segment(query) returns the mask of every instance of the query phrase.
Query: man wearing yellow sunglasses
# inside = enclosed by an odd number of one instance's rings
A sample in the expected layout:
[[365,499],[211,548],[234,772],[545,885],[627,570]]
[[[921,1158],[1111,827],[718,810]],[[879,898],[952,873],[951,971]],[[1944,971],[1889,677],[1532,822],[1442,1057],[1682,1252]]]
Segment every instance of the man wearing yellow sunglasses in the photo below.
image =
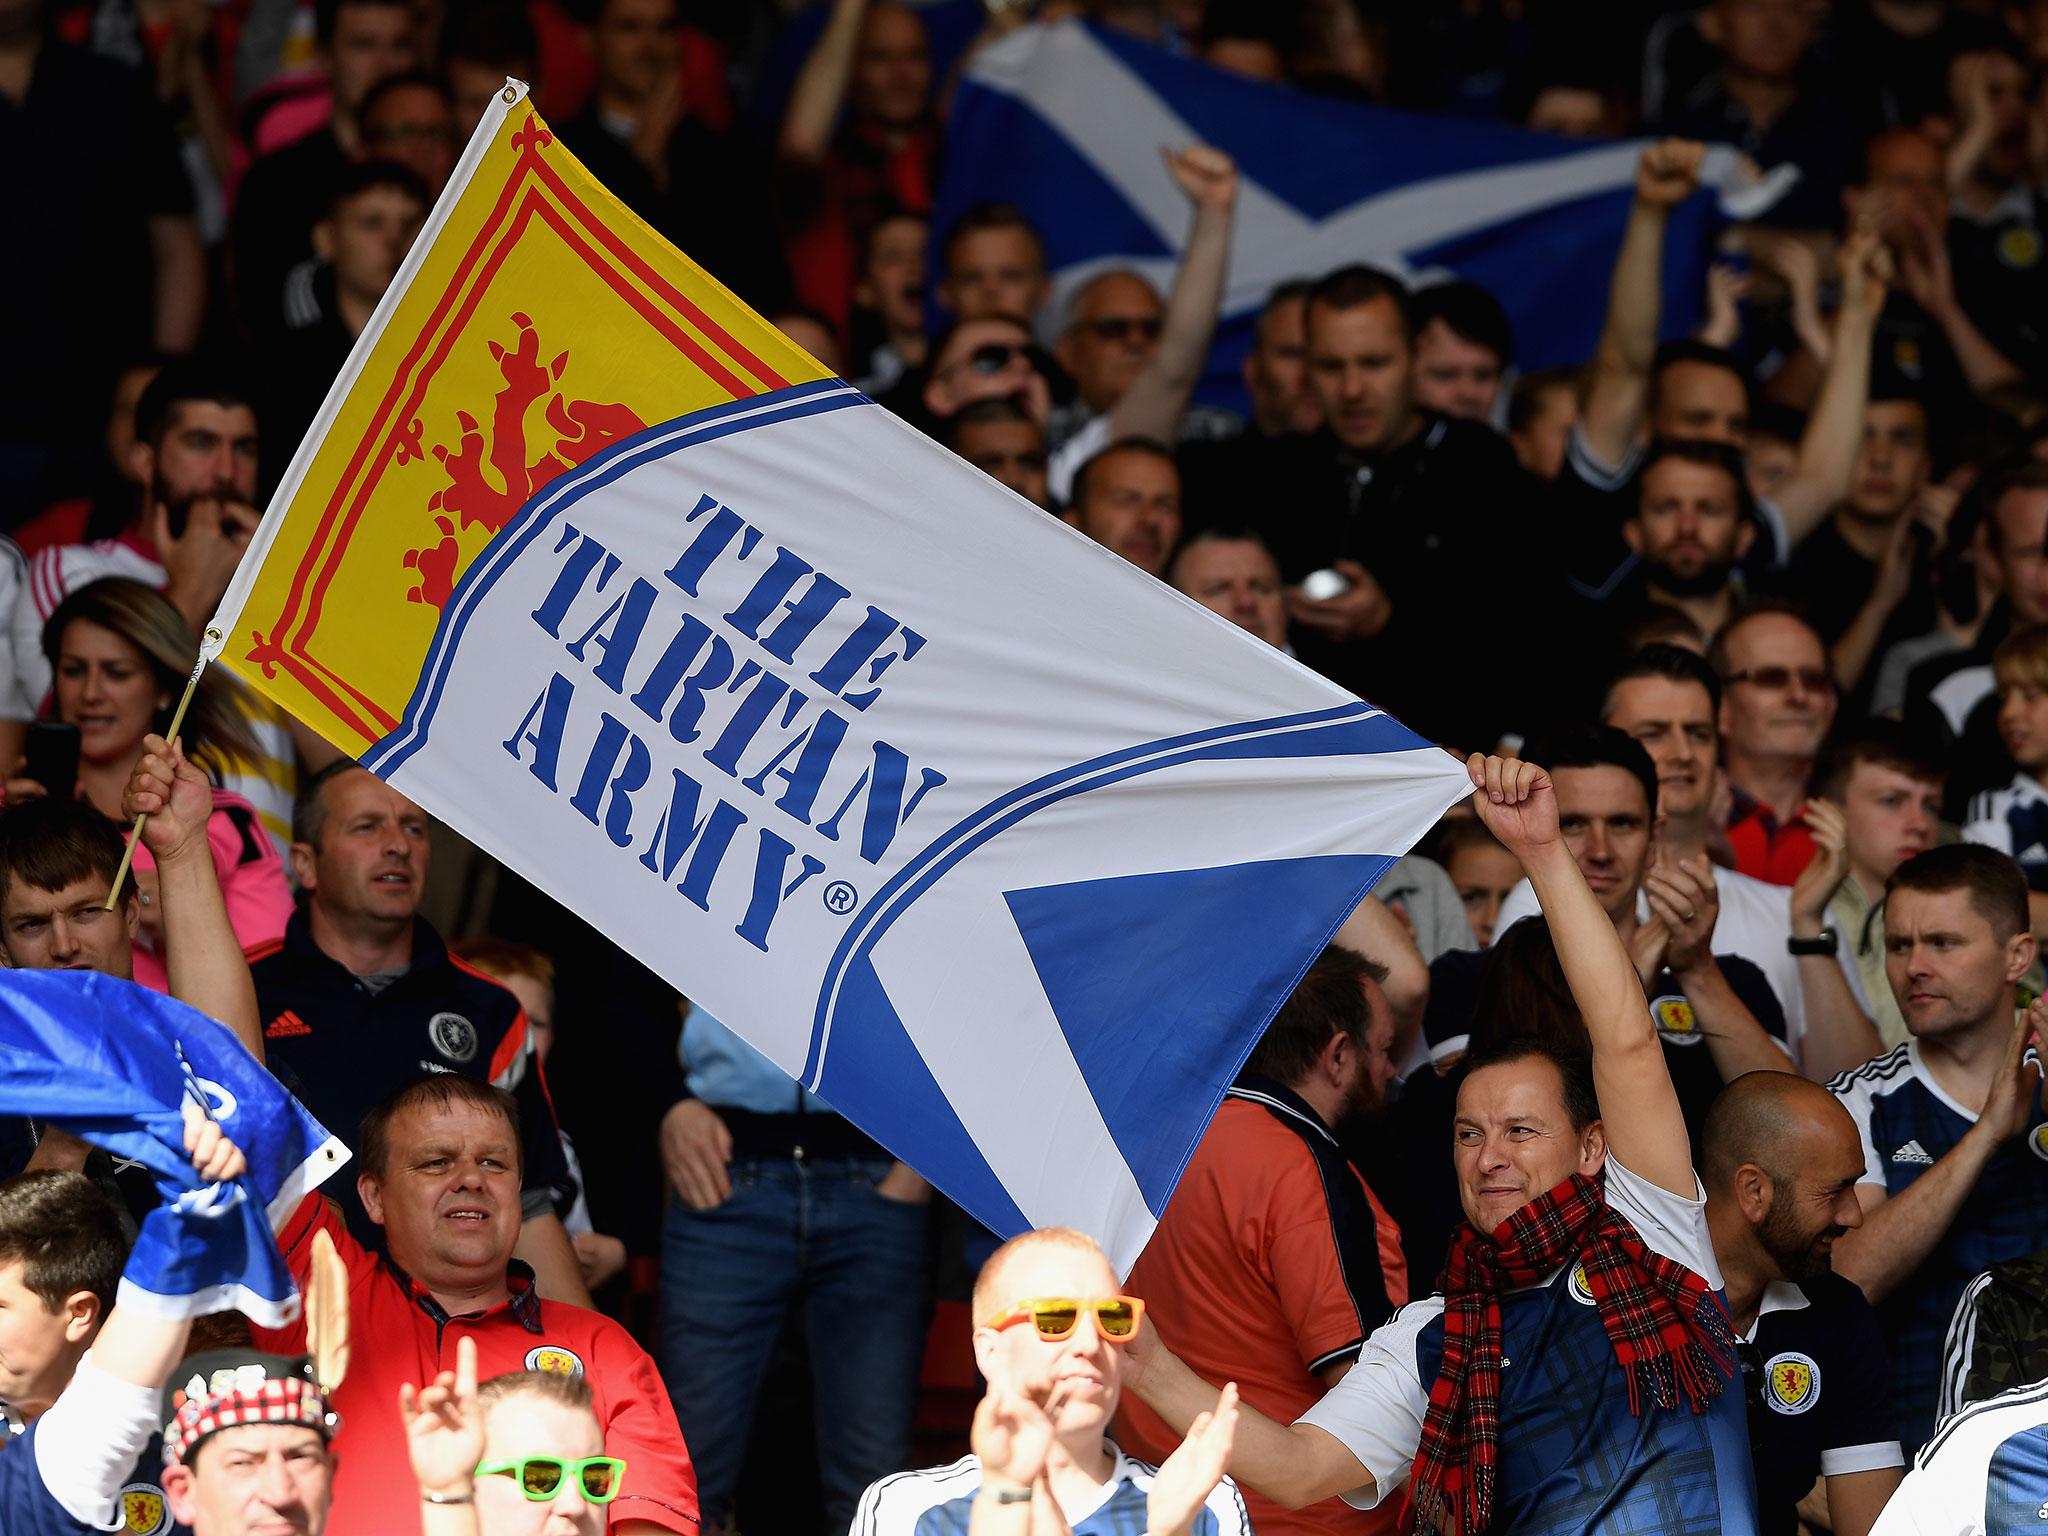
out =
[[1144,1530],[1154,1536],[1249,1536],[1251,1526],[1236,1487],[1220,1475],[1230,1427],[1206,1421],[1163,1469],[1125,1456],[1106,1434],[1119,1400],[1124,1353],[1147,1326],[1142,1302],[1125,1295],[1099,1247],[1080,1232],[1049,1228],[1013,1239],[992,1256],[977,1279],[972,1300],[975,1357],[989,1388],[975,1424],[975,1453],[951,1465],[885,1478],[868,1488],[853,1522],[852,1536],[920,1536],[936,1530],[959,1536],[1123,1536]]

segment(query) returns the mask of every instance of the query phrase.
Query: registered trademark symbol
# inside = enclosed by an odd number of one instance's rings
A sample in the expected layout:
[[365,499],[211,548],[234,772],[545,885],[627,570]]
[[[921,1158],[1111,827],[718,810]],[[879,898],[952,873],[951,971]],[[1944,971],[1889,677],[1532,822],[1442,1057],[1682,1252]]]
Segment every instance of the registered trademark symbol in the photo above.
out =
[[859,899],[855,887],[847,881],[835,880],[826,886],[822,894],[826,909],[836,915],[846,915],[854,909]]

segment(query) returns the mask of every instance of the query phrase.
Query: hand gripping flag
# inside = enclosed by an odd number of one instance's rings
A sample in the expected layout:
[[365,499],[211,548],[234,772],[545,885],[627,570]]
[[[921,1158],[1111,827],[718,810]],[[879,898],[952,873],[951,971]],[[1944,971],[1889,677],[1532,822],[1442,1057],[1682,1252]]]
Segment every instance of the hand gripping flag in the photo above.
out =
[[[118,1304],[173,1318],[239,1309],[261,1327],[282,1327],[298,1313],[298,1295],[273,1238],[273,1226],[350,1156],[226,1030],[186,1005],[127,981],[91,972],[0,970],[0,1111],[48,1121],[150,1171],[164,1203],[145,1217],[121,1281]],[[201,1184],[184,1149],[183,1106],[198,1100],[246,1156],[249,1171],[230,1184]]]
[[1062,1222],[1091,1231],[1121,1265],[1134,1260],[1224,1088],[1277,1005],[1381,871],[1466,790],[1459,766],[1405,729],[1002,489],[827,373],[631,216],[558,145],[513,83],[487,116],[294,461],[211,628],[219,661],[616,940],[999,1232]]
[[[1023,28],[974,56],[955,99],[933,226],[940,235],[978,201],[1015,204],[1045,238],[1056,315],[1079,285],[1108,268],[1134,268],[1167,293],[1189,223],[1187,205],[1161,163],[1159,148],[1211,143],[1236,159],[1242,178],[1219,344],[1209,378],[1234,383],[1252,318],[1276,285],[1364,261],[1420,282],[1458,276],[1487,285],[1510,312],[1520,367],[1576,366],[1594,352],[1643,141],[1585,141],[1483,122],[1361,106],[1246,79],[1110,31],[1075,22]],[[1696,318],[1712,199],[1699,196],[1681,207],[1666,245],[1665,334],[1685,335]],[[1701,172],[1729,217],[1752,217],[1781,196],[1797,173],[1787,166],[1752,184],[1725,146],[1709,153]]]

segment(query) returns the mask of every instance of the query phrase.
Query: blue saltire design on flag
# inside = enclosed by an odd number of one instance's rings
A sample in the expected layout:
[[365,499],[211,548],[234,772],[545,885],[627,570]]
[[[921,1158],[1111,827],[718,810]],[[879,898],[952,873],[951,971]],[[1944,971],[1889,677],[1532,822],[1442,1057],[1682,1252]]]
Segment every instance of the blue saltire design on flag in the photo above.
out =
[[[1254,313],[1275,285],[1360,261],[1416,277],[1455,275],[1487,285],[1508,308],[1523,369],[1578,364],[1593,354],[1643,141],[1571,140],[1486,122],[1409,113],[1320,98],[1236,76],[1109,31],[1073,22],[1023,30],[977,56],[955,97],[933,224],[935,274],[946,230],[977,201],[1015,204],[1044,236],[1055,289],[1054,320],[1075,287],[1106,268],[1132,266],[1166,294],[1189,221],[1188,206],[1161,162],[1160,148],[1207,142],[1232,154],[1243,175],[1223,319],[1204,394],[1241,398],[1238,370]],[[1696,321],[1708,232],[1723,215],[1704,193],[1676,210],[1666,244],[1665,334],[1683,335]],[[1735,152],[1717,147],[1703,166],[1703,183],[1720,190],[1728,212],[1751,216],[1790,186],[1790,169],[1741,189]]]
[[[151,1171],[164,1204],[145,1217],[122,1279],[119,1303],[169,1317],[187,1317],[238,1309],[260,1326],[280,1327],[298,1315],[298,1294],[272,1236],[272,1224],[342,1165],[350,1155],[224,1028],[186,1005],[125,980],[88,971],[0,971],[0,1113],[34,1115]],[[183,1104],[196,1097],[246,1155],[250,1170],[233,1184],[200,1184],[184,1149]]]

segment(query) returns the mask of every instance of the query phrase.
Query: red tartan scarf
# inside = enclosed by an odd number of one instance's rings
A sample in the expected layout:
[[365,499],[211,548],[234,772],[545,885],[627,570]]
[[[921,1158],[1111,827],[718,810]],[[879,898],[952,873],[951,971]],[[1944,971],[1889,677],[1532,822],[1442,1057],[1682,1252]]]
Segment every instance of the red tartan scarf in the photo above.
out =
[[1454,1240],[1441,1283],[1445,1301],[1443,1362],[1431,1391],[1412,1476],[1416,1531],[1474,1536],[1487,1530],[1493,1515],[1497,1476],[1503,1326],[1500,1296],[1508,1289],[1538,1284],[1567,1264],[1578,1262],[1628,1382],[1630,1412],[1640,1416],[1644,1399],[1661,1408],[1676,1408],[1681,1391],[1695,1413],[1704,1409],[1735,1371],[1734,1338],[1724,1311],[1700,1275],[1648,1248],[1632,1224],[1608,1206],[1598,1182],[1577,1174],[1507,1218],[1489,1237],[1464,1224]]

